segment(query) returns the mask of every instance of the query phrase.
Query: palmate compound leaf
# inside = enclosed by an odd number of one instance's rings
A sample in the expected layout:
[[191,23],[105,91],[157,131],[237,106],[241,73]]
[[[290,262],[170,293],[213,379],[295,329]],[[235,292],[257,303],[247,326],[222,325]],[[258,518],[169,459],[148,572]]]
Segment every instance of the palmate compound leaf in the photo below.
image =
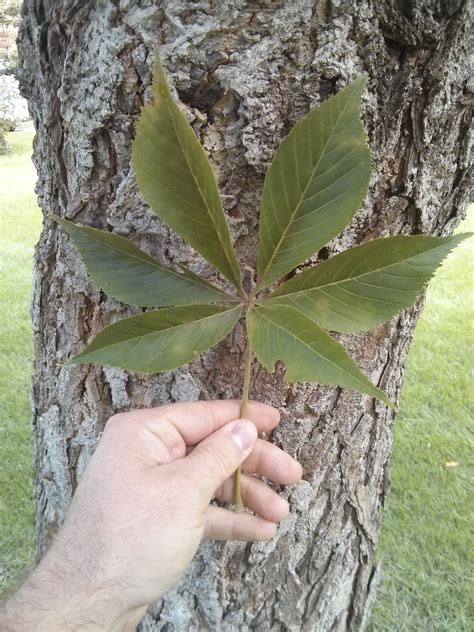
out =
[[258,290],[266,287],[301,263],[333,238],[348,224],[359,207],[366,193],[370,175],[370,155],[365,132],[359,117],[361,96],[366,84],[366,78],[361,76],[299,121],[278,148],[265,179],[260,216],[260,242],[258,260]]
[[351,332],[371,329],[413,303],[424,285],[428,282],[436,268],[447,254],[469,235],[461,234],[444,238],[424,236],[407,236],[401,235],[390,238],[378,239],[347,250],[301,273],[279,287],[265,300],[265,304],[282,304],[292,306],[304,313],[322,328],[340,332]]
[[67,231],[74,242],[94,283],[109,295],[132,305],[157,307],[212,303],[228,303],[236,300],[183,267],[181,273],[161,265],[137,247],[132,241],[109,232],[75,224],[53,215],[54,220]]
[[[396,249],[389,256],[390,244],[359,246],[299,275],[249,309],[247,319],[250,342],[262,364],[271,371],[276,360],[286,363],[288,380],[338,385],[366,393],[393,407],[386,395],[371,383],[350,358],[343,347],[317,325],[342,331],[370,328],[412,302],[443,256],[464,236],[437,241],[437,246],[425,246],[431,238],[394,238],[413,247]],[[294,268],[333,237],[349,222],[364,196],[370,173],[369,153],[358,113],[365,78],[360,78],[298,123],[281,145],[267,175],[262,204],[258,291]],[[183,267],[181,274],[163,267],[124,238],[60,221],[75,240],[95,281],[112,295],[135,304],[157,306],[154,289],[167,304],[185,300],[188,307],[170,307],[119,321],[103,329],[71,363],[94,362],[142,372],[171,370],[185,364],[220,341],[238,322],[243,306],[228,304],[235,300]],[[210,166],[195,136],[172,99],[161,66],[155,68],[155,104],[143,109],[134,146],[134,167],[141,190],[158,215],[241,289],[239,268]],[[340,289],[354,296],[350,316],[334,307]],[[144,274],[143,282],[150,291],[150,303],[130,281],[139,280],[130,271],[136,265]],[[112,264],[123,272],[124,279],[108,279]],[[363,269],[363,285],[372,289],[353,291],[353,283],[360,283]],[[195,304],[199,302],[227,302],[226,306]],[[391,278],[379,285],[381,274]],[[175,282],[168,285],[169,273]]]
[[341,386],[367,394],[384,402],[387,406],[394,407],[394,405],[382,390],[373,385],[352,360],[342,346],[304,314],[289,306],[283,305],[261,305],[250,308],[247,317],[249,340],[260,362],[267,370],[272,371],[276,360],[282,360],[286,367],[286,379],[290,382],[317,382],[323,384]]
[[240,270],[236,254],[231,242],[228,227],[213,172],[203,148],[171,94],[157,53],[154,71],[153,87],[154,103],[143,108],[138,121],[132,153],[132,164],[136,179],[145,199],[161,220],[182,237],[202,255],[239,289],[241,289]]
[[148,312],[121,320],[106,327],[96,335],[86,348],[72,359],[69,363],[79,363],[88,362],[105,365],[146,373],[150,373],[175,369],[193,360],[196,356],[214,346],[230,332],[240,318],[242,306],[230,307],[211,305],[196,305],[192,306],[167,308]]

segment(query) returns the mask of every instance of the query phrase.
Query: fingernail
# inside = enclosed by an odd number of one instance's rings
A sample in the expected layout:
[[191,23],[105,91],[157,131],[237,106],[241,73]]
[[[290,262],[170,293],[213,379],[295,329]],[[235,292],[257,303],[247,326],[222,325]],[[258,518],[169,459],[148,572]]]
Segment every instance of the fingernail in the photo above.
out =
[[254,444],[257,437],[257,432],[255,426],[251,422],[247,421],[239,421],[232,427],[230,435],[232,439],[239,449],[245,451]]

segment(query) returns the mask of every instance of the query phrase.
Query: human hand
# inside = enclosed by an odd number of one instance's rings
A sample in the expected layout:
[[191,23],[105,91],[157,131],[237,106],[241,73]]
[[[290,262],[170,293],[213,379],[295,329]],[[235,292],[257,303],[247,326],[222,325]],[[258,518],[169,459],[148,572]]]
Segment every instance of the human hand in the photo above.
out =
[[257,430],[267,432],[279,424],[278,410],[253,401],[247,410],[250,421],[238,420],[240,402],[233,400],[207,402],[181,403],[120,414],[111,418],[78,487],[63,526],[40,565],[7,607],[0,622],[5,630],[117,630],[134,629],[150,604],[178,582],[182,573],[193,557],[202,538],[251,541],[269,539],[276,533],[276,524],[288,514],[288,503],[256,477],[242,475],[243,502],[256,514],[234,512],[209,504],[213,498],[226,502],[233,500],[233,473],[241,463],[245,472],[260,474],[278,483],[291,484],[301,480],[301,467],[296,461],[272,444],[257,438]]

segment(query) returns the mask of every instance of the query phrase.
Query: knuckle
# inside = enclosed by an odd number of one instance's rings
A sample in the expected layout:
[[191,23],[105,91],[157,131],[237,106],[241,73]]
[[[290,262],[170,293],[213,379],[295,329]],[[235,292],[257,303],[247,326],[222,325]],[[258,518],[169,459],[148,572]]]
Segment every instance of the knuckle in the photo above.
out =
[[109,418],[104,429],[103,435],[108,436],[112,435],[117,436],[122,436],[125,432],[129,425],[127,421],[127,413],[118,413]]
[[205,443],[200,445],[200,451],[204,458],[212,469],[219,474],[226,474],[229,469],[229,463],[227,458],[225,454],[215,445],[211,443]]

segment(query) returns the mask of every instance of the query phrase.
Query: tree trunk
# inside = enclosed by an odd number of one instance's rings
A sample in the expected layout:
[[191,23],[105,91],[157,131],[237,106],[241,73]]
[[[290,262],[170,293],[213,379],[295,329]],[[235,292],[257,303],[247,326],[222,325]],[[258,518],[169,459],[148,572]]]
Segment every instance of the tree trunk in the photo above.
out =
[[[160,43],[164,64],[185,110],[214,165],[238,252],[252,275],[256,253],[258,208],[265,171],[279,142],[299,117],[362,71],[370,77],[364,104],[364,120],[369,133],[374,172],[368,197],[349,228],[318,255],[322,258],[368,239],[402,233],[449,234],[458,222],[468,194],[468,107],[473,86],[467,82],[468,0],[414,0],[411,4],[392,0],[222,0],[178,0],[66,1],[26,0],[19,39],[21,92],[28,98],[37,131],[33,155],[38,172],[37,194],[46,219],[37,249],[32,310],[36,355],[33,382],[33,415],[37,446],[36,483],[38,552],[42,555],[60,525],[75,488],[109,416],[118,411],[182,400],[239,397],[242,383],[235,373],[244,349],[238,333],[185,368],[152,377],[88,365],[68,367],[61,364],[103,326],[131,309],[104,295],[91,282],[70,240],[48,217],[53,212],[78,222],[108,229],[130,237],[164,263],[185,263],[213,280],[216,273],[159,221],[140,198],[129,164],[135,121],[148,96],[154,43]],[[393,413],[367,397],[337,388],[285,384],[281,367],[273,376],[254,366],[252,396],[281,408],[284,421],[270,439],[300,460],[305,469],[304,483],[282,491],[291,503],[291,514],[270,543],[204,543],[180,586],[151,608],[141,625],[141,630],[363,630],[375,595],[378,574],[374,548],[387,487]],[[401,388],[404,362],[421,302],[368,334],[341,337],[362,368],[396,400]]]

